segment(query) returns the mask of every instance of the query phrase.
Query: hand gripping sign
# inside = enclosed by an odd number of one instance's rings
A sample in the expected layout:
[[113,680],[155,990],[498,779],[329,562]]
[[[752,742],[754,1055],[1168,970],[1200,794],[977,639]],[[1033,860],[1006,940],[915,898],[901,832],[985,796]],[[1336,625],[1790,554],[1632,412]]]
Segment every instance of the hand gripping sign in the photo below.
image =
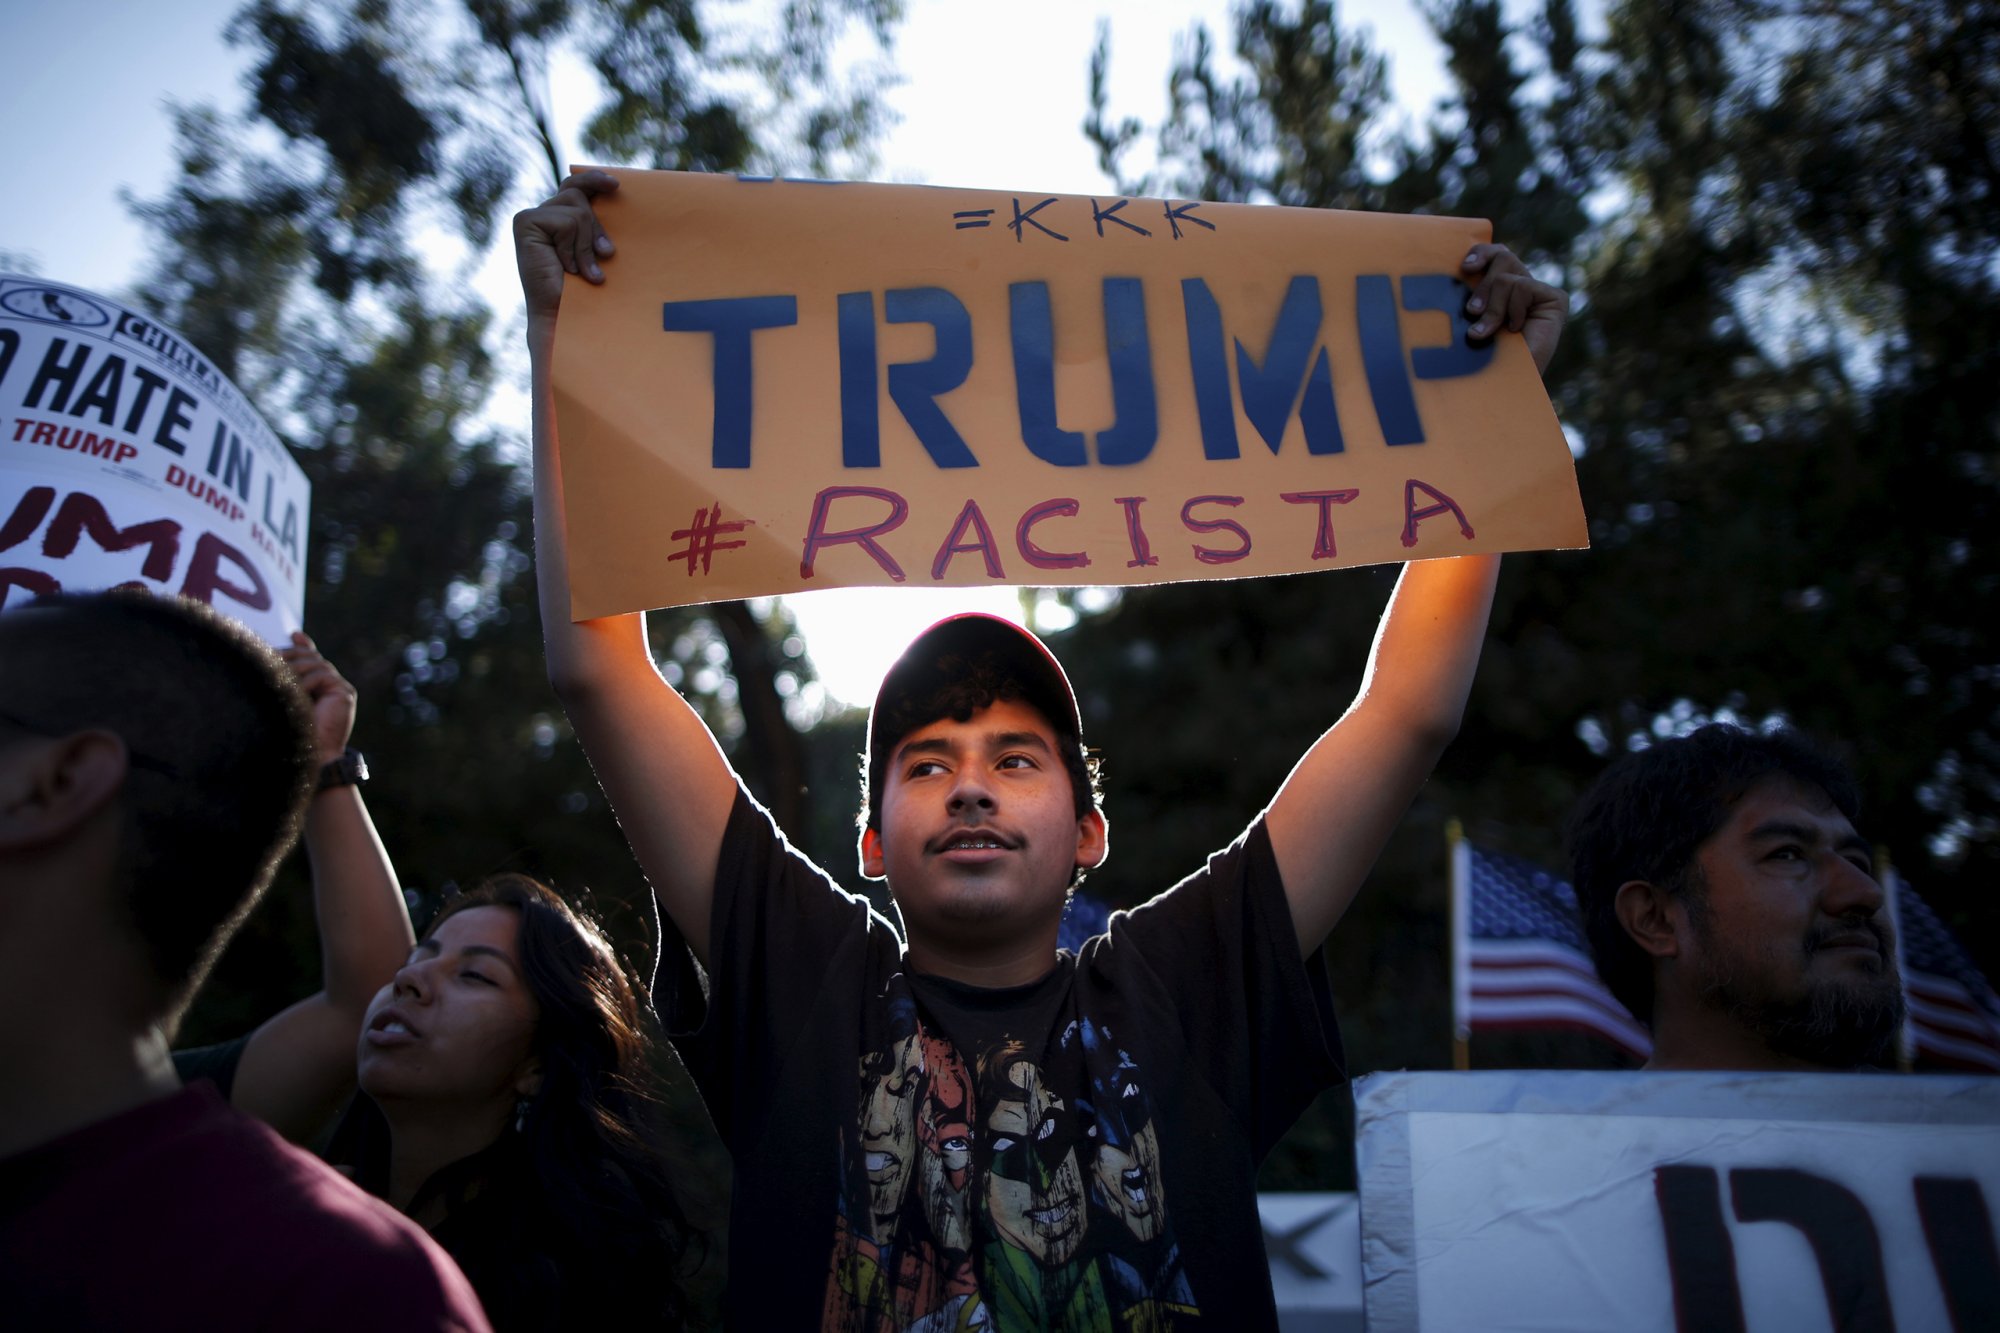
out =
[[192,597],[241,620],[266,640],[282,644],[301,623],[309,483],[290,454],[228,379],[173,331],[106,298],[53,282],[0,273],[0,610],[51,592],[134,586]]
[[553,368],[576,616],[588,618],[660,606],[851,585],[1129,584],[1270,574],[1459,554],[1588,544],[1570,453],[1521,338],[1468,345],[1458,272],[1469,247],[1491,237],[1485,222],[1270,207],[620,171],[621,189],[596,205],[618,248],[603,286],[567,284]]

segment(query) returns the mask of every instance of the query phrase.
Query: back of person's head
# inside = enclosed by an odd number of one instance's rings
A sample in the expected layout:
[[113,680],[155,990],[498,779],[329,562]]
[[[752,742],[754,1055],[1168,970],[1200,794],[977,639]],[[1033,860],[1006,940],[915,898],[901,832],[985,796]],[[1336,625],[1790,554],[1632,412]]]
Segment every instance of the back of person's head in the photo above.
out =
[[1709,724],[1681,737],[1661,741],[1616,760],[1583,796],[1570,821],[1568,834],[1572,879],[1599,974],[1609,989],[1641,1022],[1649,1022],[1654,999],[1653,959],[1625,930],[1616,913],[1617,892],[1626,882],[1645,881],[1678,895],[1701,893],[1696,851],[1726,823],[1735,804],[1765,779],[1780,778],[1820,790],[1849,821],[1858,817],[1859,793],[1849,772],[1800,733],[1789,729],[1761,732],[1729,724]]
[[114,896],[141,944],[161,994],[161,1017],[171,1030],[229,937],[269,884],[277,865],[296,840],[315,773],[308,706],[280,659],[242,626],[193,601],[124,591],[50,597],[0,616],[0,726],[52,738],[101,729],[122,738],[128,767],[119,797],[122,814]]

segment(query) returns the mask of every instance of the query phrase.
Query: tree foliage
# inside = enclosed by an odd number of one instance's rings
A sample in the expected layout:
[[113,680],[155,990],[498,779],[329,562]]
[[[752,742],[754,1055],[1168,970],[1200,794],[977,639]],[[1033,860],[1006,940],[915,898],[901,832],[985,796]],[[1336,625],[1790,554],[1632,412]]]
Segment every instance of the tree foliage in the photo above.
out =
[[[1612,752],[1716,717],[1785,718],[1848,748],[1867,791],[1866,826],[1993,973],[2000,973],[2000,912],[1985,889],[2000,866],[2000,681],[1988,624],[2000,563],[1986,534],[1995,519],[1995,293],[2000,7],[1966,3],[1745,0],[1715,5],[1611,4],[1601,38],[1585,41],[1569,0],[1553,0],[1518,27],[1498,0],[1435,0],[1425,11],[1445,51],[1451,94],[1419,130],[1389,123],[1381,60],[1325,4],[1258,1],[1234,9],[1234,60],[1226,72],[1206,29],[1183,44],[1146,173],[1123,172],[1148,132],[1104,105],[1109,36],[1093,58],[1091,137],[1122,188],[1226,199],[1476,215],[1575,297],[1577,311],[1549,384],[1575,448],[1594,549],[1510,558],[1465,729],[1330,948],[1353,1069],[1444,1065],[1450,1057],[1442,824],[1456,816],[1475,837],[1559,866],[1565,813]],[[1068,635],[1061,651],[1086,688],[1087,726],[1106,747],[1119,854],[1092,885],[1115,896],[1153,891],[1232,833],[1351,692],[1387,577],[1362,573],[1133,593]],[[1611,1062],[1580,1042],[1491,1040],[1474,1051],[1486,1063]],[[1280,1152],[1276,1179],[1325,1182],[1328,1156]]]
[[[524,422],[502,416],[519,361],[500,346],[503,324],[432,258],[436,245],[485,248],[503,211],[547,194],[567,166],[548,89],[551,63],[569,51],[597,68],[606,92],[581,145],[604,161],[716,170],[837,169],[864,150],[878,115],[869,71],[845,82],[830,71],[830,49],[854,23],[885,41],[897,11],[887,0],[798,0],[781,32],[711,31],[711,8],[688,0],[362,0],[310,6],[251,0],[227,29],[248,60],[243,114],[201,106],[177,111],[180,172],[163,196],[134,204],[158,245],[137,299],[183,331],[249,394],[299,458],[314,487],[307,626],[362,694],[356,741],[371,757],[370,804],[405,881],[425,911],[447,887],[517,868],[594,897],[627,948],[650,966],[654,928],[650,898],[546,682],[532,579]],[[812,669],[783,614],[730,604],[654,617],[653,636],[668,677],[688,691],[756,791],[795,826],[811,826],[820,782],[787,709]],[[308,989],[316,950],[302,871],[295,867],[228,959],[189,1024],[190,1040],[238,1033]],[[853,799],[835,782],[825,798],[846,819]]]

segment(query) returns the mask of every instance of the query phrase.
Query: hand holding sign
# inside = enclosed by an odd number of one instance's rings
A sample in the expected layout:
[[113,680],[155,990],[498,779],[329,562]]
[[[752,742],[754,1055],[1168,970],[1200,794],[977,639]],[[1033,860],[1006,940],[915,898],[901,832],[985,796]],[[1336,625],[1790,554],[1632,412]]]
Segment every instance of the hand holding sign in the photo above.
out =
[[611,256],[615,248],[596,217],[591,201],[616,189],[619,182],[605,172],[591,170],[573,174],[563,182],[557,194],[537,208],[523,211],[514,218],[514,234],[530,329],[553,320],[559,308],[565,274],[577,275],[594,284],[605,281],[598,259]]
[[1475,245],[1462,264],[1467,282],[1478,281],[1465,302],[1464,313],[1471,322],[1467,331],[1470,338],[1481,340],[1495,336],[1501,329],[1522,333],[1540,373],[1545,375],[1568,315],[1568,295],[1552,285],[1535,280],[1522,261],[1502,244]]
[[279,649],[279,655],[293,671],[299,685],[311,703],[316,756],[321,765],[340,759],[344,753],[354,724],[358,701],[357,691],[319,651],[314,641],[302,631],[294,631],[290,646]]

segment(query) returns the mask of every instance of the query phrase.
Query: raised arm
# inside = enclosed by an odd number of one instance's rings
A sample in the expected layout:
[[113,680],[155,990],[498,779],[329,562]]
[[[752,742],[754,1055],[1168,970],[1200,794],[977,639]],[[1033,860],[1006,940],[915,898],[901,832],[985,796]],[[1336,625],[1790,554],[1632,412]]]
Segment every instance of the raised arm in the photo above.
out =
[[[1343,717],[1313,745],[1285,781],[1265,816],[1302,950],[1308,956],[1319,947],[1351,903],[1385,843],[1460,725],[1489,617],[1500,562],[1498,556],[1468,556],[1407,564],[1379,625],[1361,689]],[[1466,279],[1474,286],[1466,307],[1475,339],[1494,336],[1504,329],[1524,334],[1539,370],[1545,371],[1568,312],[1564,293],[1531,277],[1518,258],[1501,246],[1478,246],[1465,259]]]
[[722,837],[737,788],[736,777],[703,721],[655,668],[641,614],[575,622],[571,619],[563,490],[551,377],[557,316],[566,274],[600,284],[613,247],[592,210],[592,201],[616,189],[616,180],[599,171],[571,176],[551,200],[515,216],[514,233],[527,310],[532,376],[537,580],[550,678],[661,906],[703,963],[707,963],[710,911]]
[[[265,1022],[251,1035],[240,1059],[231,1091],[231,1103],[299,1142],[322,1128],[353,1088],[358,1037],[369,1001],[406,960],[414,941],[401,887],[356,786],[338,785],[317,792],[308,809],[303,837],[311,870],[324,988]],[[312,704],[317,756],[322,765],[342,757],[356,714],[356,692],[304,634],[294,634],[292,647],[280,650]]]

